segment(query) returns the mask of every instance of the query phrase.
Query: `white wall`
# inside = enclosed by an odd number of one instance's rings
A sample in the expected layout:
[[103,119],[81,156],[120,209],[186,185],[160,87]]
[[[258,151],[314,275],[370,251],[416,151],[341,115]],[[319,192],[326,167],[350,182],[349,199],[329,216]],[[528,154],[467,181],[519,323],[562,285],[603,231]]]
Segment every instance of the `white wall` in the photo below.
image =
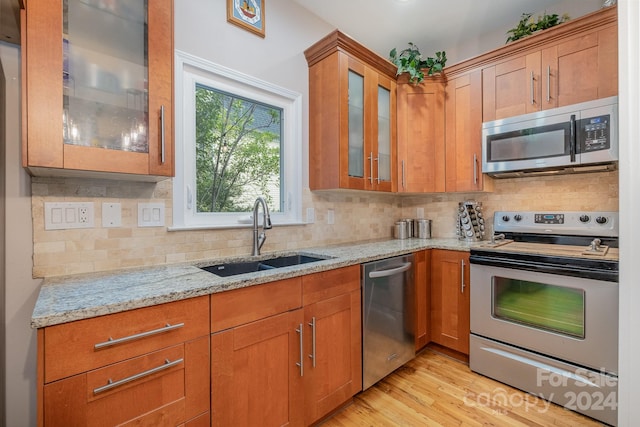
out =
[[31,218],[30,179],[21,166],[20,151],[20,51],[16,46],[0,42],[0,59],[5,75],[6,85],[5,130],[5,144],[6,162],[0,166],[5,174],[6,213],[5,218],[5,264],[4,279],[6,287],[5,292],[5,340],[2,344],[6,352],[6,377],[5,392],[6,426],[17,427],[36,425],[36,346],[35,331],[30,328],[30,319],[41,281],[32,279],[32,223]]
[[637,214],[640,210],[640,193],[637,188],[640,181],[640,147],[638,143],[638,117],[640,117],[640,85],[638,79],[638,71],[640,67],[640,2],[636,0],[619,0],[619,61],[620,89],[619,94],[620,116],[620,184],[619,188],[620,202],[620,281],[619,346],[619,426],[635,426],[640,424],[640,406],[638,402],[640,395],[640,365],[637,358],[640,353],[640,311],[637,306],[640,301],[640,266],[638,262],[640,231],[637,221]]
[[190,0],[189,7],[175,7],[174,36],[175,49],[183,51],[224,66],[303,94],[303,137],[301,143],[303,147],[303,187],[308,189],[308,97],[308,68],[303,51],[332,31],[333,27],[311,14],[296,3],[288,0],[269,0],[265,6],[265,29],[266,35],[264,39],[232,24],[226,22],[226,1]]
[[[512,25],[497,28],[493,31],[471,40],[461,38],[462,42],[453,46],[446,46],[447,57],[451,59],[447,63],[452,64],[477,55],[503,46],[508,36],[507,31],[515,26],[520,17],[518,15]],[[523,13],[532,13],[536,17],[540,15],[544,12],[551,14],[555,13],[561,16],[566,13],[572,18],[576,18],[597,10],[600,8],[604,0],[563,0],[544,10],[537,11],[533,10],[522,10]],[[480,19],[490,19],[491,13],[490,9],[487,9],[487,16],[477,18]]]

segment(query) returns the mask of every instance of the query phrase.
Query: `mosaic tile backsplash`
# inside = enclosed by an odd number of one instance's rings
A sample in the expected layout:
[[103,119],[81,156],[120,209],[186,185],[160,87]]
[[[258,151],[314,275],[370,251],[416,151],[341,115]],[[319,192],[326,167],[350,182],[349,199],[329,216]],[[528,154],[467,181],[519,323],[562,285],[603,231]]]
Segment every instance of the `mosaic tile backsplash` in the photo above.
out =
[[[145,183],[67,178],[47,178],[33,177],[32,182],[32,208],[34,235],[34,277],[47,277],[198,260],[251,254],[252,228],[212,230],[168,231],[167,227],[137,227],[137,203],[165,203],[165,225],[172,225],[172,183],[170,179],[157,183]],[[417,218],[418,207],[423,209],[425,218],[432,219],[432,238],[455,238],[456,209],[459,202],[465,200],[481,201],[488,218],[496,210],[618,210],[618,172],[610,172],[550,177],[504,179],[494,180],[494,191],[490,193],[456,193],[403,196],[362,192],[312,192],[305,190],[303,196],[303,213],[309,207],[315,208],[315,223],[292,226],[277,226],[267,232],[267,239],[261,252],[281,251],[309,247],[392,237],[392,227],[397,218]],[[44,230],[44,202],[73,202],[94,202],[95,229]],[[101,228],[102,202],[118,202],[122,208],[122,226],[115,228]],[[327,213],[331,209],[334,213],[334,224],[327,224]]]

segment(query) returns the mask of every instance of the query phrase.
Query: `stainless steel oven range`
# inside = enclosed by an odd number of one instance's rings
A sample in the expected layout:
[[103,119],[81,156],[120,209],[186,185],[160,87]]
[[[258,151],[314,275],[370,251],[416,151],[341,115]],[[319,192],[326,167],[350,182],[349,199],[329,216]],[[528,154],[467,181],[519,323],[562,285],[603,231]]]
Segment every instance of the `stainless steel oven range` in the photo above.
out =
[[617,425],[618,318],[618,212],[528,212],[495,212],[493,237],[470,251],[471,306],[470,369],[611,425]]

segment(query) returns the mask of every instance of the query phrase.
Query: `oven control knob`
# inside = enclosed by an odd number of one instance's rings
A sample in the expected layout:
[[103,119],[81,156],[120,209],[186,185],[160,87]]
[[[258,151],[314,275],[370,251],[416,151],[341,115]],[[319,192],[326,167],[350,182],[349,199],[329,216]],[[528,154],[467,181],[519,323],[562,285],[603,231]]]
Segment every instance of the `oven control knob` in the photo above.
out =
[[522,216],[520,214],[516,214],[514,217],[515,221],[520,221],[522,220]]
[[508,222],[510,219],[510,217],[508,215],[504,215],[503,217],[502,215],[502,219],[504,222]]
[[597,216],[595,220],[597,224],[606,224],[608,220],[607,218],[602,216]]
[[580,222],[585,223],[589,222],[590,218],[588,215],[584,215],[584,214],[579,217]]

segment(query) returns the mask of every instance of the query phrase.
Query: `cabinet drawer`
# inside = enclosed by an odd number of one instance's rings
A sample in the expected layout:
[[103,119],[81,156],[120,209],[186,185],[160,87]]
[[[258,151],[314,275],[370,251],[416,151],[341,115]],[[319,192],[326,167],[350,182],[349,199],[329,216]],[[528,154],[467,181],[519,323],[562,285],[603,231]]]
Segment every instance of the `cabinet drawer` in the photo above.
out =
[[347,267],[312,274],[302,277],[303,299],[304,306],[358,289],[360,288],[360,264]]
[[209,334],[208,296],[195,298],[104,316],[52,326],[44,329],[44,384],[63,378],[94,369]]
[[211,329],[212,333],[244,324],[301,307],[301,277],[278,281],[219,293],[211,295]]
[[84,374],[78,375],[45,385],[44,390],[45,403],[44,412],[45,426],[96,425],[119,425],[123,423],[152,423],[162,420],[163,425],[177,425],[185,421],[185,356],[184,345],[179,345],[138,357]]

